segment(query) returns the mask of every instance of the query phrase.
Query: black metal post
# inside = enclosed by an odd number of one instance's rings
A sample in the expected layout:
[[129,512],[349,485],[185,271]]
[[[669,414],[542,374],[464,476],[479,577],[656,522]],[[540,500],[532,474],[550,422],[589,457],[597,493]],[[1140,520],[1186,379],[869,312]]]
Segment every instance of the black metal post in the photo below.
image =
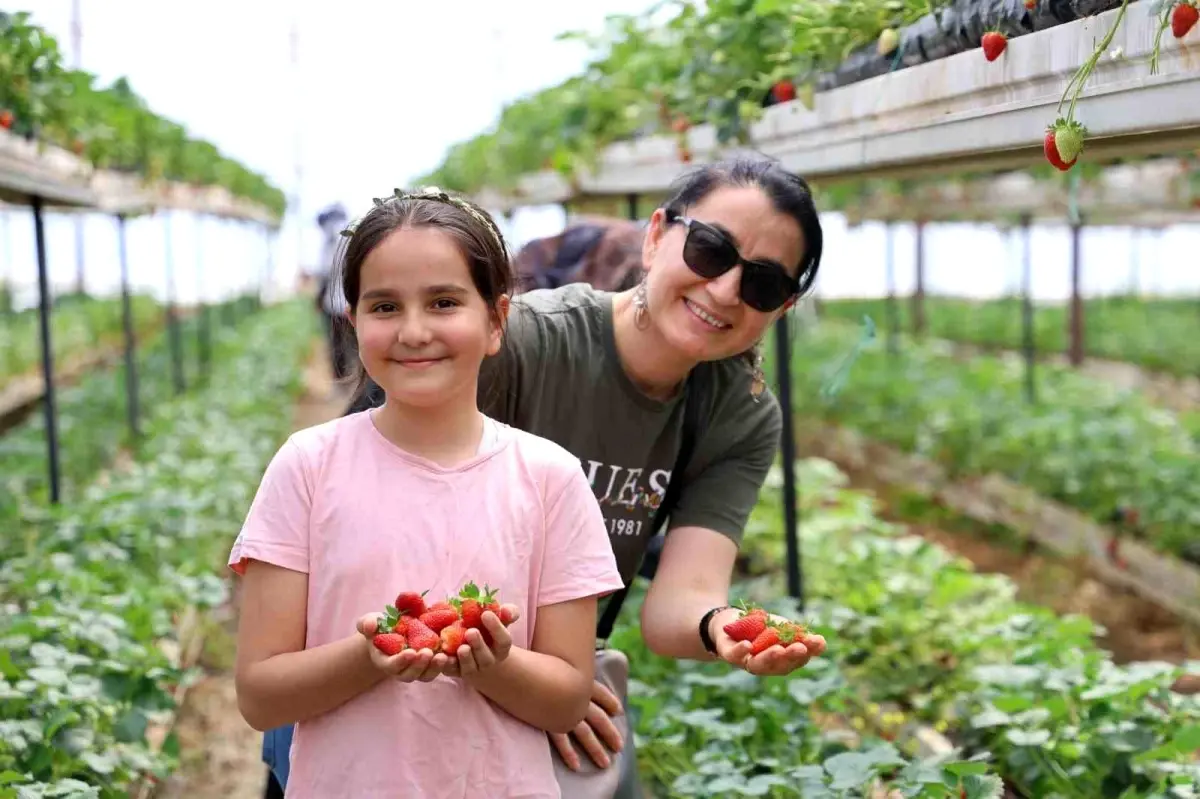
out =
[[778,398],[782,411],[782,433],[781,450],[783,477],[783,496],[788,594],[797,601],[799,609],[803,610],[804,598],[798,527],[799,522],[795,468],[796,453],[790,365],[790,342],[788,317],[785,312],[775,324],[775,331],[778,383]]
[[1082,301],[1081,274],[1081,234],[1083,223],[1081,218],[1071,222],[1071,294],[1068,318],[1068,353],[1070,365],[1077,367],[1083,364],[1084,357],[1084,306]]
[[636,193],[629,193],[627,196],[627,218],[631,221],[637,221],[639,217],[638,215],[639,195]]
[[1023,237],[1022,278],[1022,328],[1025,369],[1025,380],[1026,398],[1031,404],[1036,402],[1036,383],[1035,376],[1036,346],[1034,320],[1034,308],[1032,294],[1031,233],[1031,218],[1027,215],[1022,217],[1021,226]]
[[168,211],[164,217],[165,264],[166,284],[166,309],[168,332],[171,355],[173,384],[176,394],[182,394],[186,389],[183,367],[182,341],[176,304],[175,281],[171,235],[171,216]]
[[205,296],[205,289],[203,255],[203,216],[197,215],[196,220],[197,230],[196,241],[197,301],[199,317],[197,331],[198,359],[198,369],[199,381],[206,381],[210,375],[212,349],[210,308]]
[[58,504],[61,498],[58,430],[51,331],[52,300],[49,285],[42,197],[32,196],[31,201],[34,218],[39,294],[39,318],[42,368],[44,381],[43,406],[49,464],[50,500],[52,504]]
[[887,295],[886,304],[886,311],[888,327],[887,332],[887,348],[890,355],[898,354],[900,325],[896,290],[895,267],[895,222],[888,220],[886,224],[886,252],[885,263]]
[[926,297],[925,280],[925,249],[924,244],[926,224],[923,220],[918,220],[915,225],[915,285],[912,303],[913,321],[913,331],[918,336],[922,336],[926,331],[925,301]]
[[139,419],[138,379],[136,361],[136,334],[134,329],[128,263],[126,218],[124,214],[117,214],[122,308],[122,320],[124,340],[124,357],[127,419],[132,442],[136,447],[141,437]]

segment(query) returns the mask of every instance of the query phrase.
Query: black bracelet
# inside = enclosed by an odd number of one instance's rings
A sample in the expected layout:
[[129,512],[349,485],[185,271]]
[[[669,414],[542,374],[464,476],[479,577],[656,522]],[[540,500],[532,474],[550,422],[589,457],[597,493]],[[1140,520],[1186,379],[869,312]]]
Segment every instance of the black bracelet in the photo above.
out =
[[718,613],[729,608],[731,606],[718,606],[707,611],[702,618],[699,625],[699,635],[705,649],[710,653],[716,655],[717,651],[708,629],[712,618]]

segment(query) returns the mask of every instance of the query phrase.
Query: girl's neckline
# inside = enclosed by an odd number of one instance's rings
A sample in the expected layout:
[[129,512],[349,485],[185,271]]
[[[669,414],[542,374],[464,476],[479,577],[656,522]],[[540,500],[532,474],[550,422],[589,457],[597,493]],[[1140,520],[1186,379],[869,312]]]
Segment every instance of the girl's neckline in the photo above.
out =
[[416,454],[402,448],[386,437],[375,424],[374,415],[380,409],[372,408],[362,413],[362,422],[370,428],[369,435],[385,450],[391,455],[425,470],[438,474],[453,474],[467,471],[484,462],[505,449],[512,440],[512,429],[483,414],[484,427],[480,442],[475,455],[455,465],[445,466],[425,457]]

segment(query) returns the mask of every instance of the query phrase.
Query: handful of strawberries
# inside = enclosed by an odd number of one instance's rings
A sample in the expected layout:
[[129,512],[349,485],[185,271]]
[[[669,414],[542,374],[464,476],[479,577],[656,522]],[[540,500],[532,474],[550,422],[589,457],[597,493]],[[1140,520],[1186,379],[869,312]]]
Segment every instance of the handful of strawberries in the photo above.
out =
[[483,612],[489,610],[496,614],[506,627],[514,621],[509,608],[502,609],[496,597],[496,592],[487,586],[482,591],[473,581],[467,583],[458,595],[426,606],[424,597],[426,592],[405,591],[398,595],[394,604],[386,607],[384,616],[379,619],[373,641],[375,647],[390,657],[406,649],[419,650],[428,649],[435,653],[441,652],[453,657],[461,646],[466,644],[466,631],[473,628],[478,630],[487,645],[492,646],[492,636],[481,621]]
[[748,606],[743,603],[740,617],[722,628],[728,636],[738,642],[747,641],[751,642],[751,654],[756,656],[775,644],[785,647],[793,643],[801,643],[811,651],[819,653],[824,648],[815,643],[804,625],[789,620],[779,621],[773,620],[766,610],[760,607]]

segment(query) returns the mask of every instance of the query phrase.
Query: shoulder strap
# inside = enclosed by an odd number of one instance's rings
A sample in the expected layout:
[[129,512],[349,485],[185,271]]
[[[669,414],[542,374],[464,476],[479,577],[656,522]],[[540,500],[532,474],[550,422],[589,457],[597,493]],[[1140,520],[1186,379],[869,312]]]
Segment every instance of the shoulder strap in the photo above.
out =
[[[707,386],[708,364],[703,362],[696,366],[689,375],[680,445],[670,479],[662,501],[652,517],[650,528],[652,537],[665,532],[663,528],[673,506],[677,503],[683,480],[684,469],[690,461],[705,413],[707,401]],[[629,586],[625,586],[612,594],[597,626],[597,638],[605,642],[610,636],[622,606],[628,594]]]

